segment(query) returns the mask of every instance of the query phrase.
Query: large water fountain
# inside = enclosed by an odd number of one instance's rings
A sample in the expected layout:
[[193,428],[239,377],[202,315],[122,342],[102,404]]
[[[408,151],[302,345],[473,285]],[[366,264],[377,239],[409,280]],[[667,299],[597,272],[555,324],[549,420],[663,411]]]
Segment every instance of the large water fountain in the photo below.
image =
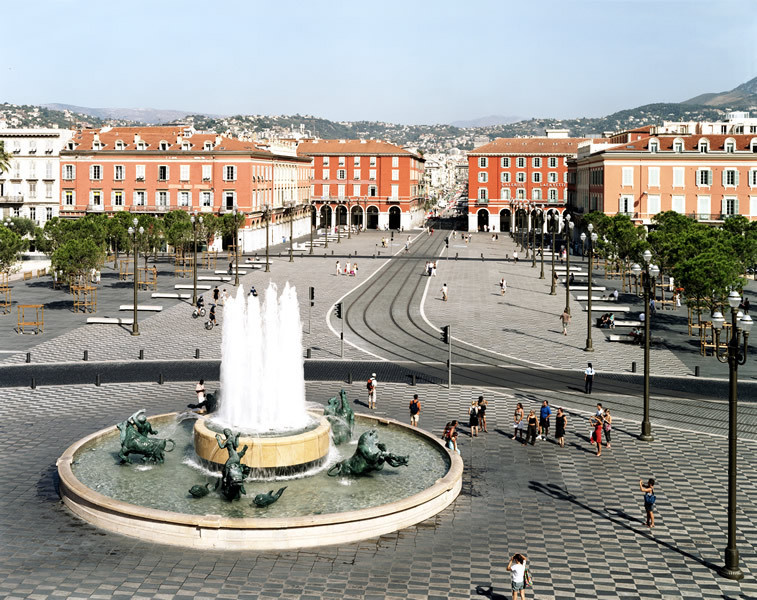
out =
[[272,284],[261,301],[240,288],[224,307],[220,404],[216,413],[202,418],[187,413],[152,416],[148,421],[140,411],[117,426],[97,432],[70,446],[58,461],[63,501],[76,515],[104,529],[149,540],[203,548],[279,549],[347,542],[380,535],[425,520],[450,504],[461,490],[462,461],[430,434],[389,419],[353,414],[346,394],[331,399],[327,407],[306,404],[299,309],[295,289],[286,284],[280,296]]

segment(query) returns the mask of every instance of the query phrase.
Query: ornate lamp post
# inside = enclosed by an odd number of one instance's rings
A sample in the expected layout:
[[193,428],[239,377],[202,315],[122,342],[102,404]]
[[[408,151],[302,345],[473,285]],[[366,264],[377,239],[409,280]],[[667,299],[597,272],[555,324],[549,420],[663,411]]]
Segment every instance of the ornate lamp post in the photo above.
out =
[[138,292],[138,264],[139,256],[137,242],[137,232],[141,236],[144,232],[144,228],[140,226],[137,230],[138,219],[135,217],[133,220],[134,227],[128,227],[128,233],[132,236],[134,251],[134,279],[133,302],[133,319],[132,336],[140,336],[138,324]]
[[337,243],[340,244],[341,232],[340,224],[341,218],[341,209],[343,201],[342,199],[337,199],[336,216],[335,220],[337,232]]
[[269,259],[269,235],[270,213],[270,204],[266,202],[264,208],[266,219],[266,257],[265,272],[270,272]]
[[555,213],[550,213],[548,220],[550,230],[552,238],[551,249],[552,249],[551,256],[551,284],[550,295],[556,295],[556,284],[555,261],[555,236],[559,221],[559,216]]
[[540,252],[541,256],[540,267],[540,274],[539,279],[544,279],[544,255],[543,257],[544,249],[544,240],[545,218],[545,214],[543,209],[541,209],[539,215],[540,213],[540,230],[541,234],[540,245]]
[[310,243],[309,254],[312,255],[313,253],[313,246],[314,222],[317,218],[317,214],[314,202],[310,199],[310,217],[311,221],[310,234]]
[[[715,355],[718,361],[729,364],[729,433],[728,437],[729,447],[728,484],[728,542],[725,551],[725,564],[719,571],[720,575],[728,579],[739,580],[745,576],[739,567],[739,553],[736,546],[737,438],[738,366],[746,363],[749,333],[753,323],[751,317],[737,310],[742,299],[737,292],[732,290],[727,298],[731,311],[731,331],[726,354],[720,353],[719,336],[725,320],[720,312],[713,313],[712,324],[715,340]],[[743,337],[743,345],[739,343]]]
[[[593,225],[590,223],[587,228],[589,232],[589,268],[588,291],[588,309],[587,336],[586,345],[584,349],[587,352],[594,352],[592,341],[592,293],[593,261],[593,248],[598,236],[593,230]],[[582,240],[587,237],[583,232],[581,235]]]
[[349,196],[346,201],[347,205],[347,210],[348,232],[348,239],[351,239],[351,231],[353,223],[352,222],[352,216],[350,203]]
[[197,218],[193,215],[189,217],[193,227],[193,305],[196,305],[197,301],[197,226],[202,224],[203,220],[203,216]]
[[289,220],[290,224],[289,249],[289,262],[294,262],[293,253],[293,218],[294,214],[295,202],[290,200],[287,204],[288,209],[290,218]]
[[330,220],[331,212],[331,203],[329,199],[328,207],[328,211],[324,213],[327,215],[325,227],[324,226],[325,234],[325,243],[324,248],[328,249],[328,243],[330,231],[330,226],[331,218]]
[[[649,309],[650,299],[650,289],[655,279],[659,273],[659,268],[655,265],[650,263],[652,255],[649,250],[645,250],[642,256],[644,261],[643,276],[644,305],[645,307],[644,312],[645,316],[644,323],[644,378],[643,401],[643,416],[641,433],[639,437],[640,441],[654,441],[651,431],[651,425],[649,417],[649,374],[650,368],[649,361],[650,331],[651,313]],[[642,267],[635,263],[631,267],[632,272],[638,277],[642,272]]]
[[532,209],[532,223],[531,227],[532,231],[532,240],[531,244],[532,256],[532,263],[531,267],[534,268],[536,267],[536,221],[537,209]]
[[570,245],[572,237],[572,230],[574,225],[571,221],[570,215],[566,214],[564,218],[565,221],[564,228],[566,243],[567,254],[566,285],[566,303],[565,310],[570,316],[570,254],[571,256]]
[[238,244],[239,246],[238,233],[238,216],[239,214],[235,206],[233,210],[234,230],[234,237],[235,259],[235,286],[239,287],[239,266],[238,262],[239,258],[239,251]]

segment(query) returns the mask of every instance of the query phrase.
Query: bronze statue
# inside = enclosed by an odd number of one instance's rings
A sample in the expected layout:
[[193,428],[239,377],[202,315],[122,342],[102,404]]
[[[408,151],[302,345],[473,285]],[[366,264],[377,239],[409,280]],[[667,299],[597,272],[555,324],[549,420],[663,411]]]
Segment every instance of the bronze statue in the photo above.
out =
[[253,500],[253,504],[261,508],[266,507],[274,503],[279,499],[286,488],[286,486],[281,488],[275,493],[272,489],[266,494],[259,494],[255,496]]
[[246,491],[243,484],[246,477],[250,475],[251,469],[249,466],[241,464],[241,459],[246,453],[248,446],[244,446],[240,453],[237,449],[239,441],[239,432],[235,436],[229,428],[223,430],[224,439],[222,439],[220,434],[216,434],[217,443],[221,449],[226,449],[229,456],[222,470],[222,478],[216,483],[215,490],[220,485],[222,494],[230,501],[239,500]]
[[375,430],[369,430],[361,435],[358,442],[358,446],[353,456],[332,466],[328,471],[328,476],[362,476],[382,469],[385,462],[394,467],[407,466],[409,457],[396,455],[387,452],[384,444],[378,442],[378,437]]
[[209,489],[210,483],[207,483],[203,485],[198,484],[193,486],[189,489],[189,493],[196,498],[200,498],[204,497],[209,494],[210,490]]
[[[175,447],[175,443],[171,438],[163,439],[147,438],[148,434],[156,435],[158,431],[154,429],[146,418],[144,409],[140,409],[125,421],[116,425],[120,432],[120,438],[121,448],[119,454],[121,464],[129,462],[129,454],[141,454],[143,462],[151,461],[158,463],[164,463],[164,452],[171,452]],[[166,449],[167,442],[171,442],[172,448]]]
[[335,445],[339,445],[351,439],[354,426],[354,413],[349,403],[345,390],[342,388],[339,398],[333,397],[328,400],[328,404],[324,410],[324,415],[331,425],[332,437]]

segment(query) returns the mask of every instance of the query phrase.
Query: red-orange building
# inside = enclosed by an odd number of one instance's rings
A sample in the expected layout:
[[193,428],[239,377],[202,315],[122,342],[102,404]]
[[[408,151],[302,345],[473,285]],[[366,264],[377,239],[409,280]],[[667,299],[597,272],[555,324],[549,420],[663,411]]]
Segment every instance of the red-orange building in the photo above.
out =
[[271,212],[271,239],[277,241],[289,235],[289,218],[292,213],[296,222],[295,236],[309,232],[309,202],[311,163],[309,158],[296,156],[295,150],[285,154],[262,149],[255,144],[210,133],[199,133],[190,127],[163,126],[159,127],[109,127],[77,131],[60,154],[61,184],[60,216],[76,217],[89,213],[110,213],[118,211],[159,214],[178,209],[190,212],[222,214],[236,209],[247,216],[246,225],[240,233],[240,240],[247,251],[265,245],[265,233],[258,233],[265,225],[264,212],[267,206]]
[[468,192],[469,196],[468,213],[470,231],[489,229],[493,231],[510,231],[513,224],[512,216],[518,210],[526,210],[530,215],[539,210],[562,214],[567,203],[568,160],[577,156],[578,146],[585,138],[548,137],[528,138],[499,138],[468,153]]
[[[313,177],[310,195],[319,213],[319,227],[327,227],[336,224],[347,226],[349,210],[351,226],[372,229],[407,229],[423,222],[425,193],[423,186],[424,165],[425,161],[422,157],[387,142],[361,139],[357,140],[313,140],[300,143],[297,150],[299,156],[313,159]],[[331,216],[336,211],[336,220]]]

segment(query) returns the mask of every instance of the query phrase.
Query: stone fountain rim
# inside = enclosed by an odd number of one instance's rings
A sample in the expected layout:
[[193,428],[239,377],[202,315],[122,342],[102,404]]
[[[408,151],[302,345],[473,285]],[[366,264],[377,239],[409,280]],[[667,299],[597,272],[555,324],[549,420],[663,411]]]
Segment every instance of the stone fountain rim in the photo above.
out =
[[[218,515],[192,515],[144,507],[107,497],[84,485],[74,474],[71,465],[77,452],[88,444],[102,437],[113,434],[114,425],[85,436],[67,448],[56,463],[60,478],[60,493],[64,501],[77,515],[91,522],[84,514],[103,513],[148,522],[163,523],[196,528],[239,530],[281,530],[355,523],[403,513],[420,507],[451,491],[453,495],[441,508],[416,520],[418,522],[435,514],[452,502],[460,490],[464,462],[458,454],[449,452],[441,441],[427,431],[409,426],[394,419],[362,414],[355,414],[362,420],[372,421],[383,426],[393,425],[410,432],[430,443],[449,460],[449,468],[446,474],[431,486],[411,496],[379,506],[350,511],[285,518],[237,518]],[[173,412],[149,417],[152,422],[160,423],[175,418],[179,413]],[[113,528],[100,523],[106,529],[129,535],[127,528]],[[187,545],[181,541],[158,538],[154,541]],[[278,546],[264,545],[260,549],[271,549]],[[352,541],[381,534],[376,534],[352,539]]]

